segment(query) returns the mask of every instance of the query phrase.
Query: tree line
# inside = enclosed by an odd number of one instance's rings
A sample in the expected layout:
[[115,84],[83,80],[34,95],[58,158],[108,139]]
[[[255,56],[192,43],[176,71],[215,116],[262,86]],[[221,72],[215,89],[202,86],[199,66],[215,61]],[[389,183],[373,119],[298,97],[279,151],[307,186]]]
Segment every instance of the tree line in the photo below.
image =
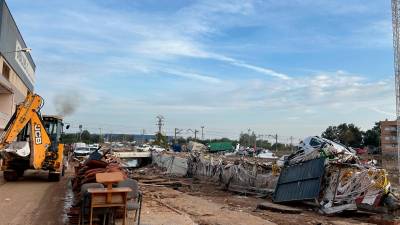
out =
[[[351,123],[350,124],[344,123],[334,126],[329,126],[320,136],[347,146],[359,148],[364,146],[373,147],[380,147],[380,126],[378,121],[372,128],[366,131],[363,131],[358,127]],[[207,140],[196,140],[191,137],[186,138],[180,137],[175,141],[179,144],[186,144],[190,141],[197,141],[206,144],[212,142],[216,142],[227,141],[231,142],[234,146],[238,143],[242,146],[249,147],[253,147],[255,146],[272,150],[290,150],[293,146],[282,143],[272,143],[267,140],[259,139],[255,133],[241,133],[238,140],[235,140],[227,138],[223,138]],[[134,135],[120,134],[105,134],[101,136],[98,134],[91,134],[89,131],[85,130],[80,133],[67,133],[62,135],[62,141],[67,144],[78,142],[91,143],[99,143],[104,142],[104,139],[111,141],[135,141]],[[167,141],[165,137],[156,137],[157,140],[165,144]]]
[[321,137],[340,143],[346,146],[354,147],[358,148],[366,146],[367,147],[380,147],[380,135],[381,131],[379,122],[376,122],[374,127],[364,132],[358,127],[353,124],[348,124],[344,123],[337,126],[329,126],[321,135]]

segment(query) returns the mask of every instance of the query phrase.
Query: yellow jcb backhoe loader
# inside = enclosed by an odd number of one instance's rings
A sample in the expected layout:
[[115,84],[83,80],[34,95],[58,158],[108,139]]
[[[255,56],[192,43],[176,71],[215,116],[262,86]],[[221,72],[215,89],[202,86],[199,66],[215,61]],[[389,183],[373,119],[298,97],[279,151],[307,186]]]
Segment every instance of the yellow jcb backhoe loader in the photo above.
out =
[[40,111],[44,103],[42,98],[38,95],[29,93],[24,102],[18,105],[16,110],[5,128],[4,132],[0,136],[0,147],[1,169],[5,180],[10,181],[14,181],[23,175],[25,170],[30,169],[49,171],[49,180],[57,182],[64,171],[63,158],[64,145],[60,143],[63,126],[62,118],[55,116],[41,116]]

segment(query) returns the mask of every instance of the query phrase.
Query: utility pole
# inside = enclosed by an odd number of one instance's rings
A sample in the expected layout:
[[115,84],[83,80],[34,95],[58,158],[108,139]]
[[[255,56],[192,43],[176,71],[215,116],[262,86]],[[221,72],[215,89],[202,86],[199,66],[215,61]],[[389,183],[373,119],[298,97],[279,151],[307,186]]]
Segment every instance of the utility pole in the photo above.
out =
[[161,133],[162,131],[162,127],[164,124],[164,117],[161,115],[159,115],[155,118],[157,118],[157,122],[156,124],[158,127],[158,133],[162,134]]
[[81,140],[81,136],[83,131],[82,130],[83,126],[81,125],[79,125],[80,134],[79,135],[79,142],[83,141]]
[[180,134],[182,131],[182,129],[175,128],[174,131],[174,139],[176,143],[177,138],[177,134]]
[[294,149],[293,151],[294,148],[293,147],[293,136],[291,136],[290,139],[291,152],[293,153]]
[[204,126],[201,126],[201,137],[202,135],[201,139],[204,140]]
[[250,132],[251,130],[249,127],[248,132],[248,146],[249,148],[251,144],[251,140],[250,142],[251,139],[250,136]]
[[191,129],[187,129],[187,132],[191,132],[194,133],[194,140],[198,139],[197,138],[197,133],[200,131],[196,129],[194,131]]
[[254,147],[254,152],[256,150],[257,144],[256,145],[257,140],[257,136],[255,134],[255,139],[253,149]]
[[277,153],[278,149],[278,145],[277,147],[278,141],[278,134],[272,135],[269,134],[268,137],[271,137],[275,139],[275,150]]
[[144,144],[145,140],[145,131],[146,133],[145,129],[142,129],[142,144]]
[[[400,119],[399,121],[400,115],[400,0],[393,0],[391,1],[392,9],[392,18],[393,36],[394,58],[395,85],[396,95],[396,110],[397,132],[397,164],[398,173],[400,174],[400,144],[399,146],[400,140]],[[400,176],[399,177],[399,184],[400,182]]]
[[260,140],[260,147],[264,148],[263,147],[264,142],[263,144],[264,135],[258,135],[258,137]]
[[102,128],[99,128],[99,143],[102,143]]

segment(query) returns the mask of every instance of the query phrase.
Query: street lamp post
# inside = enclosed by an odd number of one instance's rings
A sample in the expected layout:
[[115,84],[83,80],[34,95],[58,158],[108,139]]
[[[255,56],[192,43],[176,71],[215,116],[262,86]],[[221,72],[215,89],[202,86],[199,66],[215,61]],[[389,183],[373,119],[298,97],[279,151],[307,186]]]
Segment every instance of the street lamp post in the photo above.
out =
[[32,49],[30,48],[23,48],[18,50],[6,52],[3,54],[6,54],[18,52],[23,52],[28,53],[32,51]]

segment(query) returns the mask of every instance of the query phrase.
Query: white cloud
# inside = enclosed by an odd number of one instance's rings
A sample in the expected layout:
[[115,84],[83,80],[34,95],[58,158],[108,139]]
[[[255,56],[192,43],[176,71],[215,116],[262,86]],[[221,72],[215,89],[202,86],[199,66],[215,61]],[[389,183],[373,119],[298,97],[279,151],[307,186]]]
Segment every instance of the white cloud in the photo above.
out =
[[219,79],[211,76],[190,72],[185,72],[172,69],[161,70],[163,72],[176,75],[182,77],[197,80],[209,83],[216,84],[223,82]]
[[285,80],[290,79],[288,75],[280,73],[268,68],[257,66],[226,56],[220,54],[207,51],[199,44],[193,41],[185,40],[180,40],[178,38],[171,40],[156,40],[146,41],[139,44],[135,49],[138,53],[150,55],[152,58],[156,58],[163,59],[170,57],[179,56],[190,57],[204,59],[210,59],[217,60],[223,62],[229,63],[231,65],[248,69],[263,74]]
[[388,112],[375,107],[369,107],[369,109],[375,112],[377,112],[384,115],[390,116],[396,118],[396,113],[394,112]]
[[[261,61],[264,56],[257,55],[262,47],[274,48],[282,54],[282,46],[287,44],[284,39],[295,40],[293,45],[300,46],[305,51],[304,43],[318,47],[320,43],[334,45],[355,46],[347,39],[339,42],[340,38],[331,36],[315,28],[308,32],[282,37],[280,46],[263,40],[264,47],[257,40],[249,39],[249,43],[233,40],[223,31],[238,27],[260,26],[264,29],[277,26],[271,33],[285,29],[291,30],[310,29],[295,21],[301,14],[280,18],[279,8],[287,9],[287,5],[304,4],[311,11],[310,5],[323,5],[323,13],[339,14],[356,13],[363,15],[365,7],[354,5],[308,1],[278,2],[280,1],[200,1],[179,10],[159,14],[133,9],[128,12],[99,6],[96,1],[54,2],[39,1],[22,11],[15,10],[18,22],[29,45],[33,47],[33,53],[38,65],[38,90],[50,99],[60,90],[79,90],[86,99],[80,110],[87,120],[94,120],[98,114],[106,118],[131,117],[130,112],[138,113],[138,117],[132,116],[131,123],[157,112],[167,112],[173,115],[182,115],[190,111],[197,120],[204,112],[223,117],[215,126],[223,125],[228,116],[244,118],[243,123],[256,118],[261,120],[265,117],[277,118],[281,117],[301,121],[304,117],[330,115],[351,115],[355,109],[365,109],[382,114],[391,109],[394,97],[393,83],[384,79],[370,80],[364,75],[351,74],[343,71],[310,73],[302,76],[296,76],[270,68],[267,61]],[[390,22],[370,22],[367,28],[354,31],[355,40],[365,40],[372,45],[384,45],[390,35]],[[256,46],[254,52],[228,51],[223,46],[226,39],[235,50],[247,44]],[[269,18],[278,18],[285,21],[292,19],[288,25]],[[246,72],[255,72],[250,79]],[[256,63],[250,59],[260,56]],[[381,39],[375,42],[380,34],[384,34]],[[227,76],[231,71],[235,71],[235,75]],[[254,79],[254,74],[262,75]],[[230,119],[233,123],[240,119]],[[266,114],[277,112],[272,116]],[[368,40],[369,35],[374,39]],[[293,49],[291,45],[285,47]],[[174,80],[169,83],[165,80]]]
[[237,66],[247,68],[264,74],[269,75],[273,77],[275,77],[286,80],[289,80],[290,78],[288,75],[274,71],[274,70],[257,66],[256,66],[249,64],[237,61],[233,61],[232,64]]

